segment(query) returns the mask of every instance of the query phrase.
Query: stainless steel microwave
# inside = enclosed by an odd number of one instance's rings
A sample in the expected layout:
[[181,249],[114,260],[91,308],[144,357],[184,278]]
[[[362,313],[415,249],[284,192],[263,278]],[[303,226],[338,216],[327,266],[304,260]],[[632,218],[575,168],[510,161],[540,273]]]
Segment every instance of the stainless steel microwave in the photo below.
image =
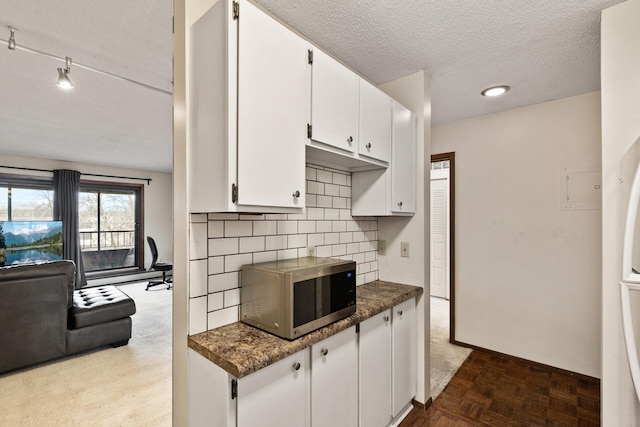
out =
[[286,339],[294,339],[355,313],[356,309],[356,262],[336,259],[312,257],[301,258],[262,263],[243,266],[241,270],[241,300],[240,313],[241,321]]

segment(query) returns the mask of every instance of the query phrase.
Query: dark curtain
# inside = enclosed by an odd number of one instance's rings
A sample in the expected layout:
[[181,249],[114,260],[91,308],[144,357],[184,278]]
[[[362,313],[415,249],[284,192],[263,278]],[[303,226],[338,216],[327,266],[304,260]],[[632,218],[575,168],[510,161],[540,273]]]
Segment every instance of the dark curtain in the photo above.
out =
[[53,170],[54,208],[53,216],[55,220],[59,220],[63,221],[63,257],[74,261],[76,265],[76,279],[75,288],[79,289],[87,284],[81,254],[79,234],[79,203],[80,181],[80,172],[72,170]]

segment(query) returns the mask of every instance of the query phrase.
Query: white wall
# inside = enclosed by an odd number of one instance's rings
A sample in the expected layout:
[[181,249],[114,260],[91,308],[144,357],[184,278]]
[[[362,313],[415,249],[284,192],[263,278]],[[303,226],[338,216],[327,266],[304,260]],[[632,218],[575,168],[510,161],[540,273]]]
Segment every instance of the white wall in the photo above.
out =
[[[83,173],[88,173],[152,179],[151,183],[144,186],[144,207],[145,211],[144,224],[144,235],[154,237],[159,251],[159,259],[171,261],[173,252],[172,219],[172,191],[171,174],[166,173],[127,169],[43,159],[13,156],[0,154],[0,165],[50,170],[57,169],[66,169],[77,170]],[[19,175],[51,177],[51,173],[5,169],[0,168],[0,173]],[[139,184],[143,181],[82,176],[82,180],[118,182]],[[148,267],[151,261],[151,254],[145,239],[145,267]]]
[[597,92],[433,127],[432,153],[456,152],[455,298],[456,340],[466,343],[594,377],[600,377],[600,298],[601,210],[562,210],[558,204],[559,174],[563,168],[578,170],[600,169],[600,96]]
[[[429,216],[424,213],[429,211],[430,198],[424,196],[429,187],[425,187],[425,176],[429,176],[426,172],[430,166],[431,142],[431,115],[430,78],[423,70],[407,76],[384,84],[379,87],[415,113],[417,117],[416,190],[416,214],[412,217],[380,217],[378,221],[379,238],[386,241],[385,255],[379,255],[379,279],[424,287],[425,293],[418,299],[417,314],[418,332],[417,341],[417,375],[418,383],[416,400],[424,404],[431,397],[430,392],[430,307],[428,295],[429,240],[424,237],[429,235]],[[410,257],[404,258],[400,256],[400,244],[403,240],[410,243]]]
[[640,410],[630,377],[621,327],[620,296],[618,282],[621,278],[621,254],[622,218],[619,182],[621,157],[640,136],[640,1],[632,0],[606,10],[602,13],[601,52],[602,125],[603,214],[602,219],[603,228],[602,233],[603,246],[602,255],[603,268],[602,279],[602,346],[601,419],[604,426],[634,426],[640,424]]

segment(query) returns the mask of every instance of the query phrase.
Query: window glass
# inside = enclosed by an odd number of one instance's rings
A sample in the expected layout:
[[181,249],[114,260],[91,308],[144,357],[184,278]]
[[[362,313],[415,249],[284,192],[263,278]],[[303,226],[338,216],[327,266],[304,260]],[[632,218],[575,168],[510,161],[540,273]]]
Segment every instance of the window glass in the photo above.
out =
[[0,187],[0,221],[7,221],[9,220],[8,211],[8,191],[7,187]]
[[101,193],[100,213],[101,237],[104,247],[115,248],[132,248],[135,244],[135,194],[131,193],[126,194],[108,193]]
[[82,191],[80,195],[80,215],[82,250],[83,260],[86,271],[93,271],[132,267],[136,265],[137,261],[140,257],[139,253],[142,249],[137,246],[138,238],[137,227],[139,212],[137,196],[139,190],[99,188],[93,190]]
[[[81,183],[79,198],[79,226],[81,251],[86,272],[93,272],[135,267],[143,268],[142,254],[144,253],[144,245],[141,234],[143,186],[114,183]],[[53,220],[53,183],[45,180],[0,175],[0,221],[44,221]]]
[[98,250],[98,192],[80,192],[79,197],[79,219],[80,245],[82,250]]
[[53,191],[46,189],[11,188],[10,194],[11,200],[11,221],[41,221],[53,219]]

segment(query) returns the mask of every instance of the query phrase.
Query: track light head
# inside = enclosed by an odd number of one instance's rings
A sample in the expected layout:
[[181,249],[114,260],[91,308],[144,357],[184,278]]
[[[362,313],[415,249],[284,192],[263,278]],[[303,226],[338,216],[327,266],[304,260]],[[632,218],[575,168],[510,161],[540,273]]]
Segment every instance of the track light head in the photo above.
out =
[[8,27],[10,31],[10,35],[8,43],[8,49],[10,50],[14,50],[16,49],[15,34],[16,28],[12,26],[8,26]]
[[72,61],[70,57],[66,57],[66,68],[57,68],[59,76],[58,75],[57,86],[66,89],[70,89],[75,87],[69,78],[70,69]]

